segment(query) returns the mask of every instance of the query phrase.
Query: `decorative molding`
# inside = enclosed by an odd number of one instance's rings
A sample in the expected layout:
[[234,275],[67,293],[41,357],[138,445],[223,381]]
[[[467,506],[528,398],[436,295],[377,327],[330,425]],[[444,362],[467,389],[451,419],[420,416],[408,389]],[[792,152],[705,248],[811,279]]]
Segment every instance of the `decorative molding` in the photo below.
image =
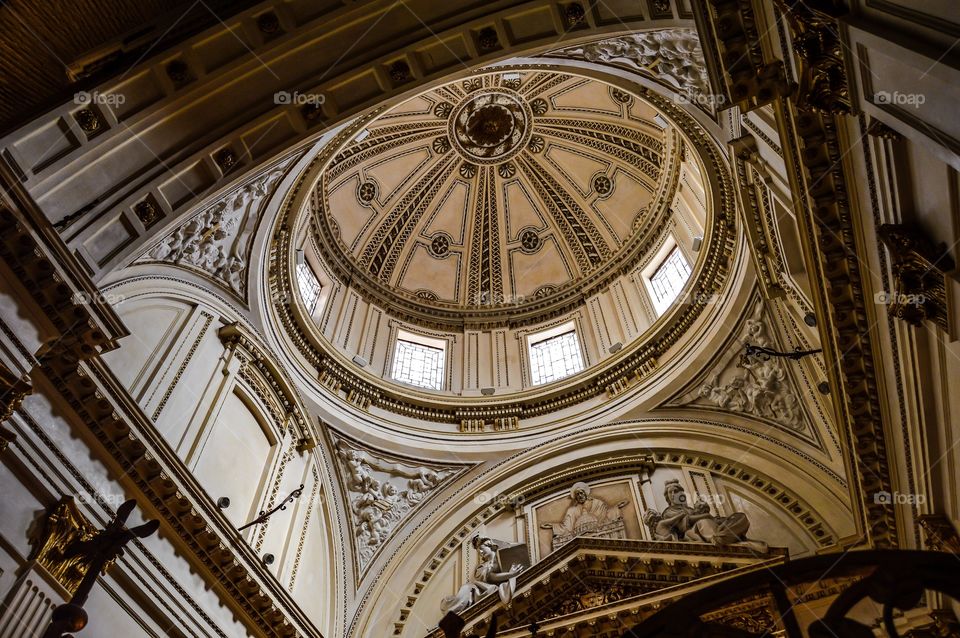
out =
[[16,439],[15,432],[7,428],[5,424],[20,407],[25,397],[32,393],[33,389],[30,379],[26,376],[18,376],[0,362],[0,452],[5,451],[10,443]]
[[950,273],[954,270],[955,264],[945,243],[936,246],[913,224],[882,224],[877,230],[878,236],[889,252],[894,285],[894,290],[887,292],[887,312],[893,317],[918,327],[924,322],[928,321],[950,334],[947,297]]
[[240,357],[241,363],[237,376],[244,381],[249,389],[256,393],[264,407],[272,417],[280,433],[291,429],[298,449],[302,451],[313,448],[320,441],[320,435],[310,416],[295,385],[279,363],[249,330],[237,322],[219,328],[217,335],[227,349]]
[[[626,354],[594,367],[589,375],[578,375],[577,380],[533,401],[526,399],[506,399],[479,405],[474,401],[458,405],[447,398],[442,402],[423,397],[412,400],[405,392],[389,383],[358,373],[340,354],[328,349],[313,320],[302,316],[297,305],[283,302],[296,294],[290,256],[293,246],[294,228],[303,223],[303,211],[293,209],[293,204],[303,192],[314,187],[301,179],[290,189],[275,227],[270,260],[269,298],[274,300],[274,309],[292,344],[317,369],[319,378],[333,393],[364,409],[375,407],[417,419],[457,424],[466,419],[483,419],[487,422],[502,418],[515,417],[519,420],[556,411],[604,394],[620,394],[637,384],[654,369],[658,357],[677,342],[708,306],[708,302],[722,286],[735,255],[736,215],[733,187],[722,152],[690,116],[666,99],[647,89],[637,89],[635,94],[650,102],[688,132],[688,143],[699,151],[705,165],[714,198],[712,226],[705,242],[705,255],[698,260],[697,287],[690,296],[690,302],[671,314],[669,322],[661,325],[656,334],[631,348]],[[416,315],[409,317],[392,292],[380,294],[375,284],[361,289],[374,302],[419,325],[430,324],[438,318],[431,309],[426,315],[422,299],[415,304]],[[316,174],[330,159],[330,155],[345,146],[369,122],[361,120],[347,127],[304,170],[304,175]],[[554,319],[559,307],[557,296],[548,296],[524,306],[524,314],[541,322]],[[590,281],[575,291],[577,298],[559,297],[559,303],[580,303],[596,282]],[[637,247],[638,254],[646,254],[648,246],[663,238],[655,234]],[[314,233],[318,231],[317,214],[310,214],[308,220]],[[472,321],[483,322],[483,314],[471,317]],[[679,171],[670,171],[674,180],[679,179]],[[671,193],[676,188],[664,185]]]

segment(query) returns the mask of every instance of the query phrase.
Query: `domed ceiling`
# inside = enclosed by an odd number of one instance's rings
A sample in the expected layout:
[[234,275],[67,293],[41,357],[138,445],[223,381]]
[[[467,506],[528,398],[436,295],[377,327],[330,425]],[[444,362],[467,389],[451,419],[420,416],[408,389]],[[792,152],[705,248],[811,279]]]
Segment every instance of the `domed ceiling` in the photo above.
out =
[[312,196],[317,240],[326,260],[344,279],[358,282],[381,302],[415,315],[427,313],[432,323],[510,322],[517,324],[567,310],[637,260],[662,227],[675,186],[682,146],[678,132],[644,99],[596,80],[552,71],[500,71],[450,83],[410,99],[379,115],[333,157]]

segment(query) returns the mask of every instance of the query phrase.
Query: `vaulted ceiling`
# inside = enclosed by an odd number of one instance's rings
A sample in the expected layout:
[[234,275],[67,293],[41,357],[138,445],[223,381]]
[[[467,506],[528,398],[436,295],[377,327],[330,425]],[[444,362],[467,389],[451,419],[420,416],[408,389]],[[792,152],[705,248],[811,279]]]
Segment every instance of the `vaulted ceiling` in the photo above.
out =
[[377,117],[332,159],[313,197],[320,245],[329,248],[328,260],[351,278],[368,281],[398,297],[450,310],[497,306],[507,313],[601,281],[639,258],[642,246],[663,224],[674,189],[682,148],[677,131],[646,100],[594,79],[553,71],[494,72],[447,84],[396,105]]

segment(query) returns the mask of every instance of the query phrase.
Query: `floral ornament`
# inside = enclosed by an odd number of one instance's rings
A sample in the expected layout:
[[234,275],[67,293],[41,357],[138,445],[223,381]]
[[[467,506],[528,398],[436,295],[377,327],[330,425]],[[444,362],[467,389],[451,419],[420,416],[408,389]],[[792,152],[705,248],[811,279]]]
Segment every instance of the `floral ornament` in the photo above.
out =
[[450,114],[452,112],[453,108],[452,104],[445,102],[439,102],[435,107],[433,112],[437,117],[446,119]]
[[531,109],[534,115],[541,116],[545,114],[548,110],[548,106],[547,102],[543,99],[537,98],[530,103]]
[[450,242],[449,237],[441,234],[432,238],[430,249],[434,257],[446,257],[449,253],[449,246]]
[[539,136],[533,136],[530,141],[528,145],[528,150],[533,153],[539,153],[543,151],[545,147],[545,141],[543,137]]
[[372,181],[367,180],[359,185],[358,192],[358,198],[362,204],[368,204],[374,200],[377,194],[377,185]]
[[459,174],[463,177],[467,179],[471,179],[476,175],[477,171],[477,166],[469,162],[465,162],[461,164],[459,170]]
[[542,238],[532,229],[526,229],[520,233],[520,242],[523,251],[527,253],[535,253],[542,245]]
[[451,147],[449,140],[446,136],[435,138],[432,144],[432,147],[434,151],[440,154],[443,154],[449,151]]
[[516,168],[512,162],[507,162],[498,166],[498,173],[502,178],[507,179],[513,177],[516,173]]
[[633,100],[633,96],[626,92],[620,89],[613,88],[611,93],[614,100],[619,103],[624,104],[630,104]]
[[593,179],[593,188],[596,193],[601,196],[608,195],[612,190],[612,181],[606,175],[599,175]]

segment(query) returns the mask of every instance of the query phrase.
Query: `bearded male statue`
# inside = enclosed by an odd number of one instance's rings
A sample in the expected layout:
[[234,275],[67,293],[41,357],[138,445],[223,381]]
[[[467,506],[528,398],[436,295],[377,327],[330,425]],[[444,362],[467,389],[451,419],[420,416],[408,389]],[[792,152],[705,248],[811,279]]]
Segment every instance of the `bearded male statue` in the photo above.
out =
[[666,481],[664,494],[669,506],[661,512],[651,509],[645,513],[644,520],[655,540],[711,543],[717,545],[738,545],[747,546],[760,553],[767,553],[768,546],[765,542],[748,539],[746,535],[750,524],[745,514],[738,512],[726,517],[712,515],[708,502],[699,501],[692,507],[688,505],[685,491],[677,478]]

